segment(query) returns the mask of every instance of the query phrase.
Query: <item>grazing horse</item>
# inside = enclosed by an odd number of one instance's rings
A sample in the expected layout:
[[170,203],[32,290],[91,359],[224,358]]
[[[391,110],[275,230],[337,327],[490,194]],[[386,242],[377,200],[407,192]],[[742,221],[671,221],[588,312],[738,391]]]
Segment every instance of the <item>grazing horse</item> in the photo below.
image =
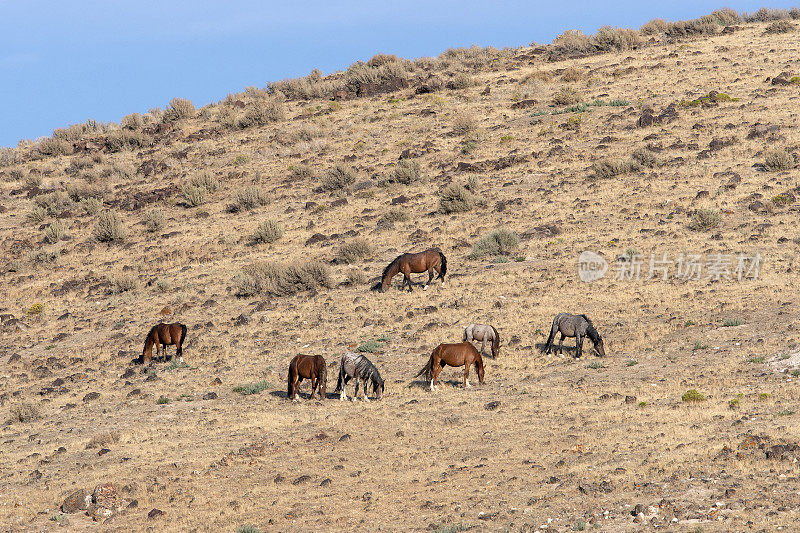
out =
[[428,272],[429,278],[422,290],[427,290],[429,284],[434,278],[434,271],[438,272],[438,278],[442,280],[442,288],[445,284],[445,276],[447,269],[447,259],[440,249],[436,248],[432,248],[418,253],[406,253],[399,256],[392,261],[383,271],[380,283],[373,288],[385,292],[390,286],[392,278],[399,273],[403,273],[404,277],[401,288],[407,284],[410,292],[412,291],[412,285],[410,275],[412,273],[417,273]]
[[566,313],[560,313],[553,320],[551,331],[543,351],[549,354],[552,348],[556,333],[561,333],[558,350],[559,354],[563,354],[563,339],[566,337],[576,337],[576,358],[580,358],[582,354],[582,347],[584,339],[587,335],[592,341],[595,349],[599,356],[605,356],[603,340],[599,333],[593,325],[590,319],[585,315],[574,315]]
[[176,354],[182,362],[182,345],[186,336],[187,328],[184,324],[174,323],[169,324],[159,323],[151,328],[146,338],[142,355],[138,363],[143,364],[152,362],[152,346],[156,344],[157,358],[163,356],[165,361],[172,358],[167,356],[166,345],[177,345]]
[[480,384],[484,383],[484,367],[481,356],[475,347],[469,341],[456,344],[441,344],[434,349],[428,362],[415,377],[420,376],[424,374],[426,379],[431,379],[430,390],[435,390],[438,385],[438,376],[445,365],[455,367],[464,366],[464,388],[472,387],[468,381],[469,373],[469,367],[474,363]]
[[299,354],[292,359],[289,366],[287,398],[297,402],[299,386],[303,379],[310,379],[312,388],[310,399],[314,399],[315,391],[319,391],[319,399],[324,401],[326,392],[327,372],[325,359],[319,355],[307,355]]
[[484,354],[485,344],[488,339],[491,343],[492,357],[496,359],[499,354],[500,337],[496,329],[492,325],[470,324],[465,328],[464,337],[464,341],[481,341],[481,353]]
[[363,355],[357,353],[349,352],[343,355],[341,359],[338,381],[334,392],[340,392],[340,400],[347,400],[346,387],[347,383],[351,378],[355,378],[355,391],[353,400],[358,399],[359,382],[363,382],[363,398],[366,402],[370,401],[367,394],[367,381],[371,381],[373,392],[377,400],[382,399],[384,388],[384,381],[376,367]]

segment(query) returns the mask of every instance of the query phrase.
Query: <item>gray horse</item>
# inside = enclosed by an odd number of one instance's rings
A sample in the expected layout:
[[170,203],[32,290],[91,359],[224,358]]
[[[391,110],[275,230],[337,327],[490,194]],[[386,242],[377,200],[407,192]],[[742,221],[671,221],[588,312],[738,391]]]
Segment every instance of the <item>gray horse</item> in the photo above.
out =
[[554,318],[550,334],[543,351],[548,354],[551,352],[556,333],[561,333],[558,349],[559,354],[563,354],[563,339],[566,337],[576,337],[576,358],[580,358],[582,354],[582,347],[584,338],[588,336],[593,343],[596,351],[600,357],[605,356],[603,342],[602,338],[593,325],[590,319],[585,315],[574,315],[566,313],[560,313]]
[[481,353],[484,353],[485,345],[487,341],[491,342],[492,357],[497,358],[499,354],[500,337],[496,329],[492,325],[474,324],[469,324],[465,329],[463,341],[481,341]]
[[343,355],[340,362],[340,367],[339,376],[336,388],[334,392],[340,392],[340,400],[345,401],[347,398],[345,390],[347,382],[353,377],[356,382],[354,400],[358,399],[359,382],[363,382],[363,399],[368,402],[367,389],[367,381],[371,381],[374,395],[377,400],[382,399],[384,388],[384,381],[376,367],[364,356],[358,353],[348,352]]

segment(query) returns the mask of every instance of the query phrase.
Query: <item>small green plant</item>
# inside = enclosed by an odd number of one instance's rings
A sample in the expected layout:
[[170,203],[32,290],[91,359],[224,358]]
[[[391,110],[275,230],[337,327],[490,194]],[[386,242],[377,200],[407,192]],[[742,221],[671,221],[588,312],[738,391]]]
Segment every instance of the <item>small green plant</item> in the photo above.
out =
[[171,399],[167,397],[162,395],[157,400],[157,404],[162,405],[164,405],[170,403]]
[[700,231],[713,229],[718,227],[721,223],[721,216],[719,212],[711,209],[697,209],[692,217],[690,227],[693,229]]
[[186,368],[193,369],[190,365],[179,359],[173,358],[170,362],[163,370],[171,372],[178,369]]
[[233,164],[238,166],[243,165],[249,162],[251,158],[250,157],[249,155],[245,154],[240,154],[236,156],[232,162]]
[[758,395],[758,399],[762,401],[769,400],[767,399],[771,398],[771,394],[767,393],[759,393]]
[[38,303],[38,302],[31,305],[25,313],[29,316],[36,316],[41,314],[44,312],[45,306],[43,303]]
[[404,184],[409,184],[418,180],[421,175],[421,167],[419,162],[415,159],[402,159],[397,164],[392,171],[388,181],[390,182]]
[[473,115],[466,111],[458,111],[453,116],[451,120],[453,133],[457,135],[464,135],[473,131],[476,129],[476,121]]
[[684,327],[689,327],[697,324],[696,323],[696,322],[690,319],[685,322]]
[[109,277],[109,282],[111,285],[114,292],[118,294],[135,290],[138,286],[138,277],[134,275],[122,274],[118,276]]
[[735,398],[729,401],[729,408],[733,410],[738,409],[740,406],[740,400],[737,398]]
[[694,351],[703,350],[707,348],[708,346],[704,344],[700,341],[695,341],[695,342],[692,349]]
[[641,401],[638,404],[638,406],[639,408],[643,408],[647,406],[648,405],[646,401]]
[[271,386],[266,380],[262,380],[257,382],[246,384],[240,385],[234,388],[232,391],[240,393],[243,395],[248,395],[257,394],[265,390]]
[[457,533],[467,531],[472,528],[463,524],[463,522],[459,522],[458,524],[454,524],[450,525],[442,524],[438,525],[434,531],[434,533]]
[[794,414],[796,412],[795,411],[790,409],[786,409],[786,410],[779,411],[777,414],[777,416],[789,416]]
[[409,215],[404,210],[397,208],[399,209],[392,209],[387,212],[380,217],[377,221],[378,225],[387,225],[391,224],[395,222],[404,222],[409,219]]
[[638,361],[634,359],[631,359],[626,362],[626,366],[629,367],[630,367],[634,366],[638,364]]
[[794,377],[800,377],[800,369],[794,369],[789,373]]
[[145,228],[148,233],[154,233],[159,231],[163,228],[165,221],[165,214],[162,208],[158,207],[153,207],[146,212],[144,219]]
[[766,357],[762,356],[753,356],[748,359],[749,362],[752,363],[756,364],[760,364],[764,363]]
[[603,362],[595,360],[586,365],[586,368],[593,369],[597,369],[604,368]]
[[260,533],[260,530],[256,527],[252,525],[243,525],[239,527],[238,527],[236,531],[236,533]]
[[771,201],[774,205],[779,206],[784,206],[790,204],[791,200],[790,196],[784,193],[782,193],[772,197]]
[[252,236],[254,241],[261,243],[273,243],[281,239],[284,233],[283,225],[276,220],[270,219],[259,224],[256,228]]
[[203,171],[191,178],[189,182],[191,186],[205,188],[209,194],[213,194],[220,186],[219,180],[209,172]]
[[357,351],[361,352],[372,353],[376,352],[380,350],[384,347],[383,343],[376,340],[368,340],[357,347]]
[[500,139],[501,143],[506,143],[514,141],[515,138],[514,135],[508,134],[510,135],[505,135],[500,137]]
[[571,530],[574,531],[584,531],[586,528],[586,522],[582,520],[578,520],[575,524],[572,525]]
[[741,325],[745,322],[744,321],[738,318],[734,318],[736,319],[731,319],[727,320],[723,323],[723,327],[732,327]]
[[699,392],[695,389],[689,389],[683,394],[681,398],[683,402],[689,403],[694,402],[701,402],[706,400],[705,396]]
[[197,186],[189,184],[183,187],[182,192],[185,203],[190,207],[196,207],[203,204],[207,201],[208,192],[206,188],[202,186]]
[[65,514],[58,512],[57,512],[50,517],[50,521],[59,522],[61,522],[66,516]]
[[82,198],[79,203],[81,207],[82,207],[86,214],[93,216],[98,214],[102,210],[103,204],[99,199],[92,197],[87,198]]

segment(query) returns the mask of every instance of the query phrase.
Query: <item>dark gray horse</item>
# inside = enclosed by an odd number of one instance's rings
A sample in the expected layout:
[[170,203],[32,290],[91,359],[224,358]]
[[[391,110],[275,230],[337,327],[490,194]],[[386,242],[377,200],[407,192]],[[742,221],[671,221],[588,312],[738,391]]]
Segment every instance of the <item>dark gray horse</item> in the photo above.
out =
[[599,356],[605,356],[603,342],[602,338],[593,325],[590,319],[585,315],[574,315],[566,313],[560,313],[553,320],[551,331],[543,351],[547,354],[551,352],[556,333],[561,333],[558,349],[559,354],[563,354],[563,339],[566,337],[576,337],[576,358],[580,358],[582,354],[582,347],[584,338],[588,336]]
[[340,400],[345,401],[347,398],[345,390],[347,382],[353,377],[356,382],[354,400],[358,399],[359,382],[363,382],[363,399],[368,402],[367,389],[367,381],[371,381],[374,395],[377,400],[381,400],[384,389],[384,381],[376,367],[364,356],[358,353],[348,352],[343,355],[340,362],[340,367],[339,376],[336,388],[334,392],[340,392]]

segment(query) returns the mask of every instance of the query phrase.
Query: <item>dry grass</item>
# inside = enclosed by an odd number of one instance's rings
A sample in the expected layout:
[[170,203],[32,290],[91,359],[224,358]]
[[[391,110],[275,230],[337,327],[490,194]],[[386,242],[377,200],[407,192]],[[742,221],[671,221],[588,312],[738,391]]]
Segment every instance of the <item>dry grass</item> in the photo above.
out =
[[282,224],[276,220],[272,219],[263,222],[258,225],[255,230],[252,237],[254,241],[261,243],[273,243],[281,239],[284,233],[284,228]]

